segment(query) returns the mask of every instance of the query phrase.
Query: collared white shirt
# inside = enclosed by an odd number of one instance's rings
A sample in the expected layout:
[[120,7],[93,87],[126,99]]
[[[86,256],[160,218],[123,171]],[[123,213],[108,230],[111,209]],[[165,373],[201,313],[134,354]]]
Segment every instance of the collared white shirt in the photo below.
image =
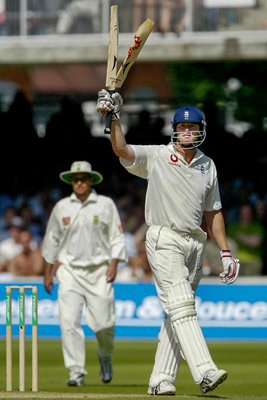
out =
[[48,223],[42,249],[42,254],[46,261],[53,264],[58,260],[62,264],[67,264],[73,266],[86,267],[109,262],[114,258],[124,261],[126,257],[125,242],[118,211],[112,199],[103,195],[99,195],[93,190],[87,199],[83,204],[73,192],[70,197],[65,198],[56,203],[51,213]]
[[217,178],[217,172],[213,160],[197,149],[196,153],[190,164],[185,161],[183,155],[175,151],[173,145],[152,145],[146,146],[132,145],[135,153],[135,161],[131,165],[127,160],[120,159],[121,163],[127,170],[133,174],[148,180],[145,207],[145,216],[147,225],[156,225],[168,227],[175,230],[189,233],[193,236],[199,236],[205,238],[207,234],[200,228],[204,211],[211,211],[221,209],[221,203]]

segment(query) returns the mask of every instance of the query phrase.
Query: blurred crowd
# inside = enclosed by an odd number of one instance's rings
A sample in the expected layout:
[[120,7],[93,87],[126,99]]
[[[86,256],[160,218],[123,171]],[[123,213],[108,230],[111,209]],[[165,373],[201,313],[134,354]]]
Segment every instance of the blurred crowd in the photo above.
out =
[[[59,187],[57,190],[39,192],[31,196],[18,195],[13,197],[6,195],[0,195],[1,208],[0,223],[0,272],[14,276],[41,276],[43,272],[43,264],[40,250],[42,245],[42,241],[48,217],[54,204],[63,195]],[[241,265],[241,276],[254,276],[267,275],[267,204],[266,199],[260,198],[256,192],[245,189],[242,181],[237,180],[232,183],[232,200],[232,206],[224,208],[226,227],[229,245],[234,256],[240,259]],[[128,182],[127,189],[129,193],[122,195],[118,194],[114,191],[112,196],[118,206],[125,234],[126,244],[129,259],[127,263],[119,263],[117,281],[127,282],[146,281],[152,281],[152,276],[145,249],[145,236],[147,227],[144,221],[143,210],[145,187],[141,182]],[[221,263],[218,249],[208,231],[208,238],[203,267],[204,276],[217,276],[221,271]],[[222,198],[227,195],[222,189]]]
[[[67,169],[73,160],[89,160],[95,169],[103,174],[104,180],[96,190],[113,198],[119,209],[125,233],[129,259],[127,264],[120,264],[117,281],[148,281],[152,279],[151,272],[146,256],[144,244],[147,227],[144,222],[144,209],[146,181],[127,173],[113,154],[108,137],[95,137],[91,134],[90,127],[85,121],[80,105],[67,98],[63,99],[60,110],[54,113],[47,123],[45,137],[38,137],[34,125],[31,105],[22,92],[18,92],[8,110],[0,114],[2,140],[5,144],[0,160],[1,175],[0,209],[0,272],[17,276],[40,276],[43,272],[43,266],[40,250],[48,218],[56,201],[68,194],[66,185],[61,185],[58,174]],[[213,158],[217,166],[221,189],[221,194],[229,244],[234,256],[241,260],[241,275],[248,276],[267,275],[267,212],[266,165],[264,152],[266,148],[266,133],[257,128],[246,132],[241,139],[226,131],[216,120],[216,111],[208,103],[205,110],[207,121],[207,138],[204,144],[204,152]],[[140,144],[168,144],[169,138],[164,131],[165,122],[160,115],[153,115],[143,108],[129,126],[126,133],[128,142]],[[206,276],[216,276],[221,270],[219,254],[208,231],[208,240],[203,271]],[[251,149],[252,137],[254,142],[262,144]]]
[[250,19],[255,19],[253,29],[266,29],[266,18],[260,17],[264,10],[264,0],[256,0],[245,6],[240,3],[228,8],[226,1],[224,5],[215,6],[204,0],[130,0],[126,1],[120,0],[112,0],[108,2],[99,0],[29,0],[24,4],[26,11],[17,0],[1,0],[0,5],[0,35],[10,36],[19,35],[82,34],[106,32],[105,19],[108,14],[108,7],[115,4],[119,6],[120,32],[135,32],[140,24],[147,18],[153,19],[156,24],[155,31],[164,34],[179,34],[184,31],[209,31],[226,30],[243,23],[248,25],[247,30],[250,26],[246,19],[250,12],[259,9],[259,13],[251,14]]

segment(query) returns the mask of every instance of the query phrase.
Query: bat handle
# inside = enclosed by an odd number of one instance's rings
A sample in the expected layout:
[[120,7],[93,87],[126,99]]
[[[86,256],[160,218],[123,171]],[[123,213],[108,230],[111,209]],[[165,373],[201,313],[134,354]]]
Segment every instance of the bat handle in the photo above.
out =
[[[108,112],[105,118],[105,126],[104,133],[106,134],[110,134],[111,132],[112,116],[112,111]],[[111,96],[114,93],[115,89],[109,89],[108,91],[110,94]]]
[[105,126],[104,133],[106,134],[110,134],[111,132],[112,115],[112,114],[112,111],[108,113],[105,118]]

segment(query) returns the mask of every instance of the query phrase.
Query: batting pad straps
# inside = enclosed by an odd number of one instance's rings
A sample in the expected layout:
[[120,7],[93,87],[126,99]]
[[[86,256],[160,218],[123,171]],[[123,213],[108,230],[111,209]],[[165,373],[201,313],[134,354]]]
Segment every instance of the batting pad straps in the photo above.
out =
[[190,284],[187,280],[183,280],[170,288],[167,294],[169,315],[175,335],[180,344],[182,352],[189,367],[194,381],[198,384],[202,381],[203,377],[208,370],[218,370],[212,359],[204,338],[196,316],[195,303],[193,292]]
[[195,303],[193,292],[191,286],[188,282],[184,280],[173,286],[169,289],[168,294],[168,308],[169,316],[172,322],[182,318],[192,316],[196,316]]

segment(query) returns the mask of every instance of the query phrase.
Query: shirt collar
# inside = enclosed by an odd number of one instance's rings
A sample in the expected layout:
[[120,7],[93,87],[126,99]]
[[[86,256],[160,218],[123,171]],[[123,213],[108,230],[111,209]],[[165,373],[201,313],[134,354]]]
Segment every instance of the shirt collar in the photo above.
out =
[[[196,147],[196,152],[190,164],[191,166],[192,164],[192,163],[198,160],[204,156],[204,153],[200,150],[197,148]],[[172,143],[169,143],[167,146],[171,151],[175,153],[178,157],[183,159],[184,162],[184,157],[181,153],[177,152]]]
[[[93,189],[92,189],[87,199],[86,200],[83,204],[90,203],[88,202],[92,202],[96,203],[98,198],[98,196],[97,192]],[[80,204],[80,200],[77,197],[75,193],[73,192],[70,197],[71,201],[74,202],[79,202]]]

